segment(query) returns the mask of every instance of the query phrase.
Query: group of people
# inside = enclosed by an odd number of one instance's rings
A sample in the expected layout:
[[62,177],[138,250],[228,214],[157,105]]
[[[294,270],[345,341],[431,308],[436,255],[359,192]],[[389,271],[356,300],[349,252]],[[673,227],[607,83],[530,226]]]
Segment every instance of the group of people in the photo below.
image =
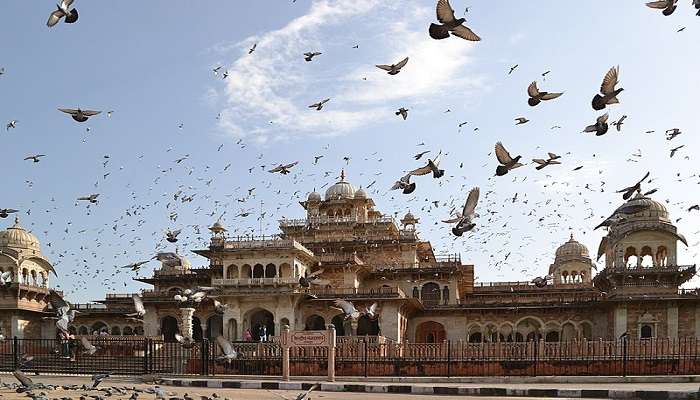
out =
[[259,324],[253,328],[256,333],[257,331],[257,338],[252,335],[251,329],[246,329],[243,335],[243,340],[247,342],[255,341],[264,342],[269,341],[272,335],[268,335],[267,326],[263,324]]

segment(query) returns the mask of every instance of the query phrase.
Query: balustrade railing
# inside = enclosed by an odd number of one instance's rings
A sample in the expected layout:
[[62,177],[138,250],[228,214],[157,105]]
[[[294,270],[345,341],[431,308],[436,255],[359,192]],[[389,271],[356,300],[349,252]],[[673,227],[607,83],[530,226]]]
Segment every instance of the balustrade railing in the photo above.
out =
[[287,278],[273,277],[275,278],[242,278],[220,279],[222,278],[212,279],[212,285],[217,286],[260,286],[281,285],[298,284],[298,278],[285,277]]

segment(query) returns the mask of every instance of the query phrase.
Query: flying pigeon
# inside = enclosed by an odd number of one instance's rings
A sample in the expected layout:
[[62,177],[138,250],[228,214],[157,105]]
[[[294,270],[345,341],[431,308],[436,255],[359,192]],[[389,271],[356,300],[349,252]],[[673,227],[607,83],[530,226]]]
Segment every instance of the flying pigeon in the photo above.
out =
[[335,306],[330,308],[341,310],[345,315],[345,319],[351,319],[356,320],[360,317],[360,313],[350,301],[340,299],[336,299],[334,302]]
[[471,41],[479,41],[482,39],[469,28],[463,24],[467,20],[464,18],[457,19],[453,10],[448,0],[438,0],[436,10],[437,20],[442,24],[431,23],[429,27],[429,34],[431,38],[438,40],[448,38],[450,33],[455,36]]
[[176,243],[178,240],[177,236],[181,233],[181,230],[176,230],[172,231],[168,229],[165,233],[166,235],[166,240],[171,243]]
[[237,358],[238,358],[238,354],[229,341],[220,335],[216,337],[216,341],[222,351],[224,353],[216,358],[217,361],[222,361],[226,362],[230,365],[231,362]]
[[58,110],[68,114],[77,122],[83,122],[87,121],[89,117],[97,115],[101,113],[101,111],[86,110],[76,109],[71,109],[59,108]]
[[522,166],[524,164],[518,163],[521,157],[519,154],[516,158],[512,158],[501,142],[497,142],[495,146],[495,153],[498,161],[501,165],[497,166],[496,171],[496,176],[502,176],[507,174],[511,170]]
[[298,161],[288,164],[281,164],[274,168],[270,170],[267,171],[271,173],[276,173],[278,172],[283,175],[289,174],[292,171],[288,170],[298,164]]
[[650,172],[647,172],[643,177],[642,179],[641,179],[633,185],[620,190],[616,191],[616,193],[624,193],[623,196],[623,200],[627,200],[633,195],[637,192],[641,192],[641,184],[650,176]]
[[46,156],[43,154],[38,154],[36,155],[31,155],[24,158],[24,160],[31,160],[35,163],[36,163],[40,162],[39,158]]
[[410,194],[415,190],[416,186],[415,182],[411,183],[410,181],[411,173],[409,173],[402,177],[397,181],[394,184],[389,190],[396,190],[401,189],[403,192],[403,194]]
[[550,157],[546,160],[542,159],[533,159],[534,164],[535,163],[539,165],[535,169],[540,170],[549,165],[557,164],[561,164],[562,163],[556,160],[562,157],[552,153],[548,153],[548,157]]
[[97,197],[100,195],[98,194],[91,194],[91,195],[79,197],[77,200],[82,201],[88,201],[91,203],[97,203]]
[[432,172],[434,178],[441,178],[444,174],[444,170],[439,168],[440,161],[441,157],[441,152],[439,152],[435,159],[429,159],[427,165],[416,169],[408,173],[411,175],[421,176]]
[[594,110],[602,110],[608,105],[620,103],[616,96],[620,94],[625,89],[621,88],[617,89],[614,87],[618,84],[619,66],[615,67],[612,67],[606,74],[601,85],[600,91],[603,95],[597,94],[593,97],[592,106]]
[[653,9],[663,9],[662,14],[665,16],[670,16],[676,10],[677,6],[677,0],[662,0],[658,1],[654,1],[646,3],[646,6]]
[[60,19],[65,17],[64,22],[67,23],[75,23],[78,19],[78,13],[76,8],[70,9],[70,7],[74,0],[62,0],[60,4],[58,5],[56,10],[51,13],[47,22],[47,27],[52,27],[56,25],[60,20]]
[[395,113],[396,116],[401,115],[404,121],[405,119],[406,121],[408,114],[408,109],[401,107]]
[[596,118],[596,124],[587,126],[582,132],[595,132],[596,136],[601,136],[605,134],[608,130],[608,125],[607,121],[610,114],[606,113]]
[[330,98],[326,98],[326,99],[320,101],[316,103],[314,103],[308,106],[308,108],[314,108],[318,111],[322,110],[324,104],[330,100]]
[[537,86],[537,82],[533,81],[527,88],[527,92],[529,97],[528,104],[533,107],[537,105],[542,101],[551,100],[557,98],[563,94],[563,92],[552,93],[546,92],[540,92]]
[[402,68],[406,65],[409,59],[407,56],[406,58],[395,64],[387,65],[380,64],[375,66],[386,71],[390,75],[395,75],[399,73],[401,69]]
[[308,62],[312,61],[313,57],[323,54],[320,52],[306,52],[304,53],[305,61]]
[[9,214],[18,212],[19,210],[7,208],[3,208],[1,209],[0,210],[0,218],[6,218],[10,215]]
[[452,228],[452,233],[459,238],[464,233],[473,229],[476,225],[472,220],[479,215],[474,212],[479,199],[480,189],[476,187],[471,189],[465,203],[462,211],[457,221],[457,225]]

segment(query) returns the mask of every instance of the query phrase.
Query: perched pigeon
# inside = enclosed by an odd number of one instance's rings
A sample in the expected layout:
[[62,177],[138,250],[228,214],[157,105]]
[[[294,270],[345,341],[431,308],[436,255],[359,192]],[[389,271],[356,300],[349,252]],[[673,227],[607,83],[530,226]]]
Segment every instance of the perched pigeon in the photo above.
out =
[[512,158],[501,142],[497,142],[495,146],[495,154],[498,161],[501,165],[497,166],[496,171],[496,176],[502,176],[507,174],[511,170],[522,166],[524,164],[518,163],[522,156],[518,155],[516,158]]
[[482,39],[469,28],[463,24],[467,20],[464,18],[457,19],[453,10],[448,0],[438,0],[436,8],[437,20],[442,24],[431,23],[429,27],[429,34],[431,38],[438,40],[448,38],[450,33],[455,36],[471,41],[479,41]]
[[551,100],[557,98],[563,94],[563,92],[552,93],[539,91],[536,80],[534,81],[527,87],[527,92],[529,97],[528,104],[533,107],[537,105],[542,101]]
[[390,75],[395,75],[399,73],[401,69],[402,68],[406,65],[409,59],[407,56],[406,58],[395,64],[387,65],[380,64],[375,66],[386,71]]
[[51,13],[47,22],[47,26],[52,27],[56,25],[60,20],[60,19],[65,17],[64,22],[67,23],[75,23],[78,19],[78,13],[76,8],[70,9],[70,7],[74,0],[62,0],[58,6],[57,4],[57,9]]
[[91,379],[93,382],[92,389],[96,389],[98,386],[102,381],[110,376],[109,374],[96,374],[92,375]]
[[593,97],[592,106],[594,110],[602,110],[608,105],[620,103],[617,97],[624,89],[620,88],[616,89],[615,87],[618,83],[619,66],[615,67],[612,67],[606,74],[601,85],[600,91],[603,95],[597,94]]

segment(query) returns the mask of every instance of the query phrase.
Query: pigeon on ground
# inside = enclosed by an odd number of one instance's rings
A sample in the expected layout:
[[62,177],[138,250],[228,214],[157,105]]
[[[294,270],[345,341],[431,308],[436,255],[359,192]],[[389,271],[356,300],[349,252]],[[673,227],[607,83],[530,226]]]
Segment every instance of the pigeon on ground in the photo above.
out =
[[670,16],[676,10],[677,6],[677,0],[661,0],[659,1],[654,1],[646,3],[646,6],[653,9],[661,9],[664,16]]
[[278,173],[278,172],[283,175],[287,175],[291,172],[290,169],[291,168],[298,164],[298,161],[288,164],[281,164],[274,168],[270,170],[268,170],[268,172],[273,173]]
[[457,221],[457,225],[452,228],[452,233],[459,238],[464,233],[472,230],[476,225],[472,220],[478,216],[478,214],[474,212],[479,199],[480,189],[477,187],[471,189],[465,203],[462,211]]
[[518,155],[516,158],[512,158],[501,142],[497,142],[495,146],[495,154],[498,161],[501,165],[497,166],[496,171],[496,176],[502,176],[507,174],[511,170],[522,166],[524,164],[518,163],[522,156]]
[[429,27],[429,34],[431,38],[438,40],[448,38],[450,33],[455,36],[471,41],[479,41],[482,39],[469,28],[463,24],[467,20],[464,18],[457,19],[453,10],[448,0],[438,0],[436,8],[437,20],[442,24],[431,23]]
[[308,106],[308,108],[314,108],[318,111],[322,110],[323,107],[325,103],[327,103],[330,99],[331,98],[327,98],[325,99],[320,101],[316,103],[314,103]]
[[308,62],[312,61],[313,57],[323,54],[320,52],[306,52],[304,53],[305,61]]
[[402,120],[406,120],[408,115],[408,109],[401,107],[395,113],[395,115],[402,115],[400,116],[404,119]]
[[615,87],[618,83],[619,70],[619,66],[609,69],[605,76],[601,85],[600,91],[602,95],[596,94],[593,98],[591,103],[594,110],[602,110],[608,105],[620,103],[617,97],[624,89],[620,88],[616,89]]
[[68,114],[77,122],[83,122],[88,121],[89,117],[97,115],[101,113],[101,111],[86,110],[76,109],[71,109],[59,108],[58,110]]
[[627,200],[636,193],[641,192],[641,184],[650,176],[650,172],[647,172],[643,177],[642,179],[641,179],[633,185],[620,190],[616,191],[616,193],[623,193],[623,200]]
[[110,376],[109,374],[96,374],[92,375],[91,379],[93,382],[92,389],[96,389],[98,386],[102,381]]
[[64,22],[67,23],[73,23],[77,21],[79,16],[76,8],[70,9],[70,7],[74,0],[62,0],[60,4],[57,6],[57,10],[53,11],[50,15],[47,22],[47,27],[52,27],[56,25],[61,19],[65,17]]
[[402,68],[406,65],[409,59],[407,56],[406,58],[402,60],[395,64],[387,65],[379,64],[381,65],[376,65],[376,67],[386,71],[390,75],[395,75],[399,73]]
[[596,136],[601,136],[607,133],[609,127],[607,121],[609,117],[609,113],[605,113],[597,118],[595,124],[587,126],[582,132],[595,132]]
[[542,92],[538,89],[536,80],[534,81],[527,87],[527,92],[529,97],[528,104],[533,107],[537,105],[542,101],[551,100],[557,98],[563,94],[563,92],[557,92],[553,93],[547,92]]

